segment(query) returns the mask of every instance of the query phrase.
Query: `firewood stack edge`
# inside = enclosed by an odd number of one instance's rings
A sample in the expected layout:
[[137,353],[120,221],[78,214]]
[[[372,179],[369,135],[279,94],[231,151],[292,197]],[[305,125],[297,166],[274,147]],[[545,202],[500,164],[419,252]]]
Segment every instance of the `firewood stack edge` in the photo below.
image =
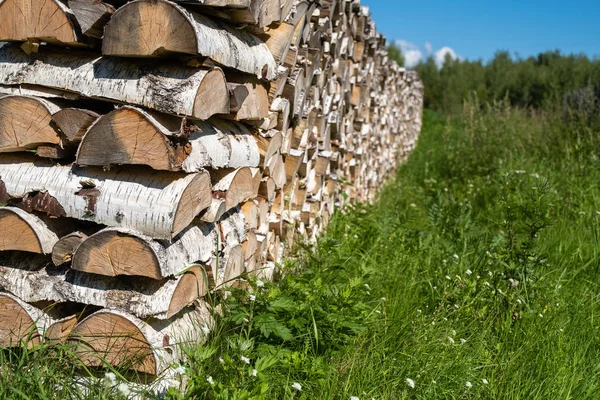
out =
[[33,345],[46,341],[71,342],[82,360],[92,367],[127,362],[132,370],[156,376],[179,360],[181,343],[200,343],[211,329],[213,310],[204,297],[229,285],[240,285],[249,275],[271,280],[279,262],[296,240],[315,240],[335,210],[349,203],[372,201],[382,184],[413,149],[422,125],[423,87],[416,73],[402,69],[387,57],[385,39],[376,30],[368,8],[356,0],[2,0],[0,8],[0,88],[0,342],[1,347]]

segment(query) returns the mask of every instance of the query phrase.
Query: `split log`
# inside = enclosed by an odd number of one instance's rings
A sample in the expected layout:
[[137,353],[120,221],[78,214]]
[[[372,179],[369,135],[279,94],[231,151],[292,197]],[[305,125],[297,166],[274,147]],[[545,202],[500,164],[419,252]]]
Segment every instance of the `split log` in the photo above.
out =
[[52,260],[54,265],[58,266],[71,261],[73,254],[79,245],[88,237],[86,234],[79,232],[74,232],[64,236],[57,241],[53,247],[52,252]]
[[240,121],[247,120],[245,121],[259,120],[268,116],[269,110],[269,100],[267,91],[263,85],[254,82],[236,83],[227,83],[230,95],[230,112],[235,120]]
[[91,236],[81,243],[73,255],[71,268],[78,271],[108,276],[128,275],[133,276],[143,276],[159,280],[179,274],[192,264],[208,264],[218,249],[216,227],[211,224],[191,225],[170,243],[158,241],[130,230],[121,228],[106,228]]
[[30,305],[11,294],[7,293],[0,293],[0,347],[15,347],[25,345],[31,347],[40,344],[44,332],[54,321],[42,311]]
[[36,85],[76,93],[86,97],[144,106],[164,113],[188,116],[204,120],[215,114],[229,114],[229,97],[223,72],[218,68],[210,70],[176,66],[167,64],[150,63],[137,60],[124,60],[98,57],[94,54],[52,51],[42,51],[29,57],[17,47],[10,45],[0,46],[0,85]]
[[74,350],[83,363],[89,366],[99,367],[107,364],[126,368],[150,375],[158,375],[173,363],[184,356],[182,346],[189,345],[196,346],[203,341],[206,334],[213,325],[212,315],[204,303],[167,321],[153,321],[145,322],[129,314],[114,310],[105,309],[92,314],[77,324],[69,336],[68,343],[75,345]]
[[245,126],[232,122],[216,122],[216,124],[200,121],[192,122],[179,118],[145,111],[136,107],[124,106],[101,117],[90,127],[79,146],[76,163],[83,166],[104,166],[126,164],[147,165],[157,170],[194,172],[201,171],[205,168],[224,168],[254,167],[258,165],[258,149],[254,139]]
[[54,245],[58,240],[57,235],[47,227],[47,226],[41,219],[34,215],[15,207],[2,207],[0,210],[0,251],[13,250],[42,254],[50,254]]
[[215,171],[211,176],[213,183],[213,190],[215,197],[225,201],[225,207],[227,211],[232,209],[246,200],[256,196],[252,174],[249,168],[240,168],[234,170],[226,169]]
[[22,199],[32,193],[43,193],[54,208],[36,208],[37,211],[50,213],[54,210],[59,210],[53,216],[65,216],[111,226],[126,227],[155,238],[170,239],[174,237],[190,224],[199,213],[210,205],[212,197],[209,174],[205,172],[187,175],[162,172],[155,172],[131,168],[124,171],[104,171],[96,169],[77,169],[38,161],[32,162],[31,158],[21,157],[5,154],[0,157],[0,190],[0,203],[15,203],[15,199]]
[[0,18],[3,22],[0,26],[0,41],[25,41],[33,39],[70,46],[81,46],[84,41],[79,32],[75,17],[65,5],[58,0],[3,0],[0,4]]
[[207,294],[209,286],[208,277],[201,266],[193,266],[173,279],[159,280],[145,280],[138,277],[131,279],[117,279],[74,271],[58,271],[48,268],[40,268],[40,260],[36,259],[17,257],[16,260],[11,260],[0,267],[0,287],[29,303],[42,301],[61,302],[73,302],[114,309],[133,314],[141,318],[151,317],[161,319],[170,318],[186,307]]
[[64,136],[65,141],[68,143],[79,143],[88,129],[100,116],[98,113],[89,110],[74,108],[64,108],[52,115],[52,120],[58,127]]
[[238,29],[225,23],[213,21],[205,16],[188,10],[168,0],[135,0],[118,9],[105,28],[102,50],[104,55],[137,57],[144,56],[158,56],[171,53],[183,53],[207,57],[224,66],[255,75],[262,79],[272,80],[276,75],[276,63],[264,42],[246,31]]
[[104,27],[113,15],[115,11],[114,7],[99,0],[68,0],[68,6],[77,21],[83,35],[94,38],[101,39],[104,31]]
[[23,151],[36,148],[41,145],[46,144],[60,144],[60,137],[59,133],[52,123],[53,114],[57,113],[60,109],[58,106],[47,100],[30,96],[23,96],[9,95],[0,98],[0,152],[8,152]]
[[213,198],[209,207],[200,217],[200,221],[211,223],[217,222],[226,212],[226,202],[222,199]]

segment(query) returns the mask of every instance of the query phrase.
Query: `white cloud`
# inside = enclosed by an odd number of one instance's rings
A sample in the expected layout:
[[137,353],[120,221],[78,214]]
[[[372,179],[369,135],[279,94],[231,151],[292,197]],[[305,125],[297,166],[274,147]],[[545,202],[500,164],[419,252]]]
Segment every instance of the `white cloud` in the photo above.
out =
[[431,42],[425,42],[425,44],[424,46],[427,53],[427,55],[431,55],[433,51],[433,48]]
[[424,47],[425,54],[420,47],[415,44],[405,40],[396,40],[394,44],[400,48],[405,58],[405,64],[407,68],[411,68],[415,66],[425,59],[425,57],[432,55],[438,68],[442,66],[445,60],[446,55],[448,55],[453,59],[463,60],[451,47],[445,46],[434,52],[434,50],[431,42],[425,42]]
[[405,58],[405,64],[407,68],[411,68],[418,64],[422,60],[423,56],[422,52],[417,45],[407,41],[403,40],[396,40],[395,44],[400,48]]
[[445,46],[440,49],[436,51],[434,55],[435,61],[438,67],[441,67],[445,61],[446,56],[449,55],[451,59],[462,59],[461,57],[457,55],[455,51],[451,48],[447,46]]

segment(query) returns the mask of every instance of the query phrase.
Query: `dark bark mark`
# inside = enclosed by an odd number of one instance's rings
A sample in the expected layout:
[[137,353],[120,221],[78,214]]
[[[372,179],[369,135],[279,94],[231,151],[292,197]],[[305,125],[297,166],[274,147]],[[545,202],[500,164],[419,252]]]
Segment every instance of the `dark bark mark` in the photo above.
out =
[[96,208],[96,202],[98,197],[101,193],[99,189],[95,188],[85,187],[75,193],[75,195],[84,197],[87,202],[85,217],[91,217],[95,216]]
[[37,211],[46,213],[52,217],[66,217],[66,212],[60,203],[52,196],[47,192],[38,191],[26,194],[17,206],[22,209],[28,212]]

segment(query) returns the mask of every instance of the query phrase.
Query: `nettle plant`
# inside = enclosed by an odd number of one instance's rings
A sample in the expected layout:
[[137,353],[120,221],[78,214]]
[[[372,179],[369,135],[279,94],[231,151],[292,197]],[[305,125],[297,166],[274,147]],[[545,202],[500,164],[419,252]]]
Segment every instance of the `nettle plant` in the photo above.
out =
[[218,302],[224,305],[222,315],[217,315],[217,326],[206,345],[187,349],[189,361],[189,378],[184,395],[171,390],[170,398],[262,398],[303,397],[311,385],[323,383],[331,372],[331,358],[381,317],[382,300],[371,295],[364,271],[351,271],[341,263],[322,262],[322,257],[328,257],[326,253],[337,245],[324,237],[317,249],[303,248],[301,257],[287,262],[283,269],[286,273],[278,282],[266,282],[250,277],[247,288],[230,288]]

